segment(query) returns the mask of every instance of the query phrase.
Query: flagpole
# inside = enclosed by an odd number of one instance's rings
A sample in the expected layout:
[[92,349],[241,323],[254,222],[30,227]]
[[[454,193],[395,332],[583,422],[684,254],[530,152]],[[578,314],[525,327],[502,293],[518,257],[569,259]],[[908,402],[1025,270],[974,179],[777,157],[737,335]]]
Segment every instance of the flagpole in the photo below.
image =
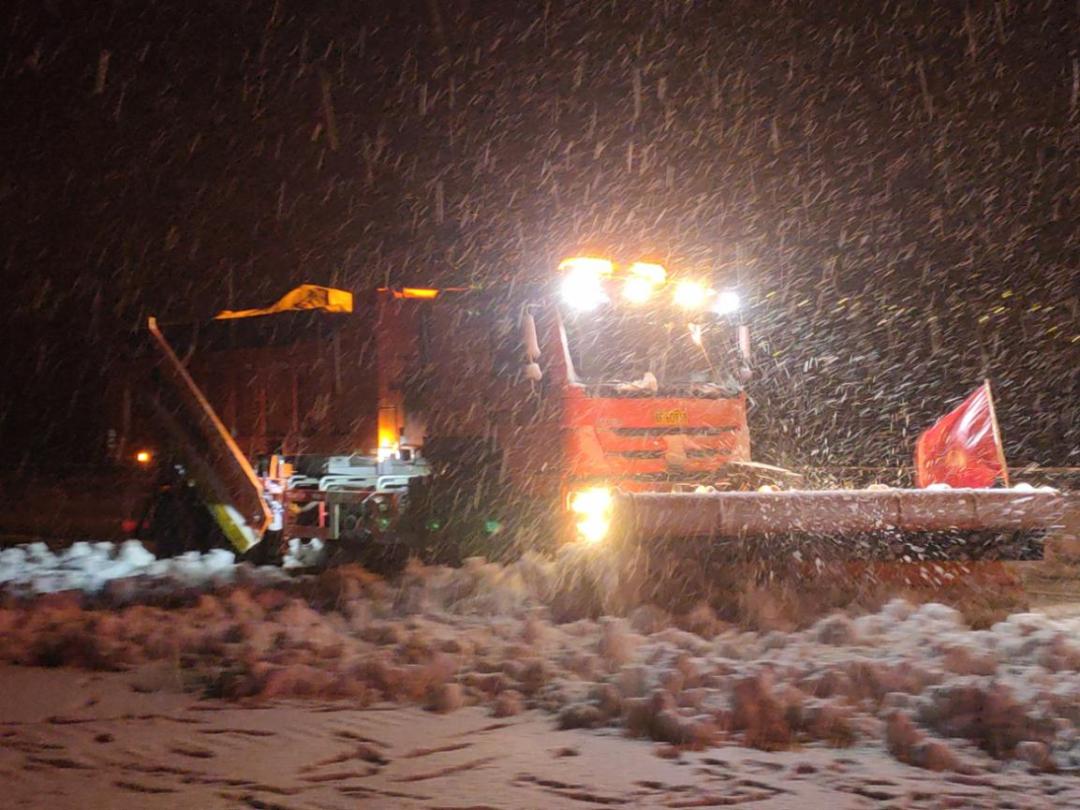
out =
[[1003,444],[1002,440],[991,391],[991,387],[989,379],[984,379],[984,382],[990,415],[992,429],[995,441],[998,458],[999,463],[1001,467],[1004,480],[1004,484],[1007,489],[1010,486],[1008,469],[1003,450]]

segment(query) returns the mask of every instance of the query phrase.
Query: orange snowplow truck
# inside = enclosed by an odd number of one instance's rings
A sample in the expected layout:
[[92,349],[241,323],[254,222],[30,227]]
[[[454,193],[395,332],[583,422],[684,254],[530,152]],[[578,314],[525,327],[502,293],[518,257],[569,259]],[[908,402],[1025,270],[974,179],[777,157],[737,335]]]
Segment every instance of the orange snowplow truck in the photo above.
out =
[[[180,334],[178,351],[156,330],[155,362],[174,371],[160,374],[149,395],[173,422],[170,445],[211,461],[184,468],[216,470],[212,513],[227,520],[239,514],[250,524],[228,536],[257,539],[272,528],[289,537],[441,547],[456,554],[492,548],[492,534],[529,546],[555,539],[598,545],[701,539],[710,547],[786,551],[807,541],[847,559],[1024,559],[1041,555],[1040,537],[1061,519],[1062,497],[1053,491],[892,489],[806,491],[797,488],[799,476],[751,462],[744,385],[750,377],[750,339],[740,319],[738,294],[700,277],[678,277],[657,264],[640,262],[618,267],[603,258],[579,257],[563,261],[548,283],[488,289],[385,288],[359,296],[305,285],[266,309],[221,313],[214,322]],[[174,416],[194,409],[208,412],[198,418]],[[254,495],[270,506],[260,515]]]

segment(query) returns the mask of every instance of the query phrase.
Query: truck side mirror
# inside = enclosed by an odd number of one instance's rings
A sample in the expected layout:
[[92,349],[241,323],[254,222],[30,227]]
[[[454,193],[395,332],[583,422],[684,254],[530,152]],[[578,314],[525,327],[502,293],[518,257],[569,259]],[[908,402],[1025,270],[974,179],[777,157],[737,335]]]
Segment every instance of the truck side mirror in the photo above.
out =
[[741,357],[745,363],[750,364],[751,360],[751,347],[749,327],[743,323],[738,326],[738,342],[739,352]]
[[526,312],[523,317],[522,322],[522,336],[525,353],[530,363],[535,363],[541,354],[538,339],[535,321],[531,313]]
[[738,326],[738,349],[742,364],[738,371],[738,379],[742,382],[746,382],[753,377],[751,359],[751,347],[749,327],[743,323]]
[[525,378],[533,382],[539,382],[543,376],[542,370],[537,362],[540,356],[540,350],[535,321],[531,313],[525,312],[522,318],[522,341],[525,354],[528,362],[524,365],[523,370]]

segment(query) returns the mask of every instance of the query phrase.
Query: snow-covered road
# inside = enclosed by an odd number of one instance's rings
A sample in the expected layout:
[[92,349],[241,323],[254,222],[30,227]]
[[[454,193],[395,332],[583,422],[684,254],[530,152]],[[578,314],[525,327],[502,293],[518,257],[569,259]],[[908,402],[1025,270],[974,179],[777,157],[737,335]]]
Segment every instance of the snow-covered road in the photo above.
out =
[[79,544],[55,556],[39,545],[0,552],[0,577],[8,594],[0,614],[0,660],[19,664],[124,669],[152,664],[168,667],[187,688],[231,698],[332,697],[361,707],[390,699],[447,713],[474,704],[501,718],[534,708],[551,713],[560,727],[611,727],[677,747],[708,746],[725,740],[770,750],[800,744],[880,746],[900,761],[934,769],[973,771],[998,768],[1007,760],[1045,771],[1080,769],[1080,619],[1020,613],[987,629],[972,630],[952,607],[895,600],[876,612],[855,616],[833,613],[798,631],[749,632],[721,621],[706,604],[678,616],[645,604],[621,616],[567,615],[574,584],[563,564],[532,555],[505,566],[473,560],[461,568],[413,566],[391,583],[351,565],[297,578],[284,571],[236,565],[227,551],[157,562],[138,544]]

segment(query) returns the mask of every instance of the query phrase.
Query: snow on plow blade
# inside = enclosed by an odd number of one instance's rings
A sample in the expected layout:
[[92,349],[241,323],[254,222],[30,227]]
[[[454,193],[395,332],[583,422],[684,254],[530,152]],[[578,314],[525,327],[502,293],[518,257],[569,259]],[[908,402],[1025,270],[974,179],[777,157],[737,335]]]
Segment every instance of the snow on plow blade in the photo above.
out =
[[760,541],[764,551],[775,541],[791,539],[832,540],[832,547],[844,556],[846,537],[859,540],[848,549],[857,557],[906,553],[897,547],[897,540],[919,544],[917,553],[927,552],[927,557],[1015,559],[1042,558],[1041,536],[1060,525],[1065,503],[1059,492],[1047,490],[1022,491],[1001,489],[910,490],[906,489],[698,493],[620,493],[615,502],[614,527],[624,539],[706,538],[718,541]]

